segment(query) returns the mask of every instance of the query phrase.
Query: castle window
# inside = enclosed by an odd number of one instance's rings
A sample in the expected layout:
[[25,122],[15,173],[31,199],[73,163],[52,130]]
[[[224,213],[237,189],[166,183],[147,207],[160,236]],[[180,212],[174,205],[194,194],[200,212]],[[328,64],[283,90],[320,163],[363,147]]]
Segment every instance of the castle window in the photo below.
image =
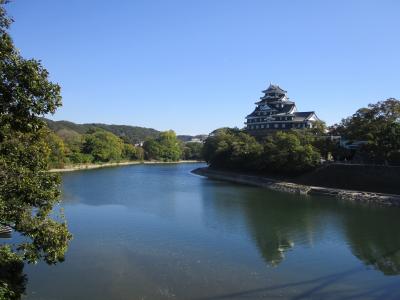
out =
[[278,128],[278,124],[274,124],[274,127],[277,128]]
[[282,124],[282,128],[285,128],[286,127],[285,124]]

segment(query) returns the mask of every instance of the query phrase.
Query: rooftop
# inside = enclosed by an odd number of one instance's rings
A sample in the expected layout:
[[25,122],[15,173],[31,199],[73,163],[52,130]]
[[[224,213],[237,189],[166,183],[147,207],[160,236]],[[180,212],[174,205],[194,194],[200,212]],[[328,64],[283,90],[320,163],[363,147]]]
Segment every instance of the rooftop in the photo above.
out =
[[284,90],[277,85],[270,84],[270,86],[265,90],[261,92],[266,93],[272,93],[285,94],[288,92]]

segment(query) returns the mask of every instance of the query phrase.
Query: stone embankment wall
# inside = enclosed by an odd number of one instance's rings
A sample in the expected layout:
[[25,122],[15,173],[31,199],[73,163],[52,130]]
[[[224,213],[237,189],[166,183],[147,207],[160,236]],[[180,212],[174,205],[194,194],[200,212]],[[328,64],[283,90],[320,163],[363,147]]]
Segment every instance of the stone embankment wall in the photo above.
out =
[[332,188],[356,190],[372,192],[395,194],[400,194],[400,167],[396,166],[363,165],[346,164],[329,164],[294,179],[293,182],[305,185],[330,187]]
[[265,177],[234,172],[217,170],[208,168],[199,168],[192,171],[195,174],[208,177],[208,178],[222,180],[244,184],[253,185],[268,188],[273,190],[308,195],[321,195],[332,196],[341,199],[356,202],[370,203],[385,206],[400,206],[400,195],[396,195],[348,190],[323,187],[311,186],[277,180]]

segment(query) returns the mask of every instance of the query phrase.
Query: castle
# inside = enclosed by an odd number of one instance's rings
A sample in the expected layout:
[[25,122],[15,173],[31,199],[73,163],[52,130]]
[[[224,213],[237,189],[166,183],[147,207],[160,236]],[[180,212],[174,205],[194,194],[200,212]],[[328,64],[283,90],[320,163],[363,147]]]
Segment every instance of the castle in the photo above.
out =
[[246,117],[246,129],[251,135],[258,136],[266,135],[277,130],[286,130],[295,129],[312,128],[315,122],[319,121],[319,120],[314,111],[304,112],[298,112],[296,106],[295,102],[289,100],[287,96],[287,91],[283,90],[277,85],[270,85],[267,89],[263,91],[264,94],[256,104],[257,105],[254,111]]

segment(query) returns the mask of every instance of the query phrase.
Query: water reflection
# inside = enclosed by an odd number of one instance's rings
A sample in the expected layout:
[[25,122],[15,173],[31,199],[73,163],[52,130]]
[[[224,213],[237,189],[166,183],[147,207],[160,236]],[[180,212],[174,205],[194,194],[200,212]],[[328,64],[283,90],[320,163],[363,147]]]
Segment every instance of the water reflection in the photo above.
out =
[[237,222],[241,219],[243,219],[248,232],[254,241],[261,255],[268,265],[276,266],[284,260],[286,252],[300,245],[305,246],[309,246],[324,232],[324,223],[321,221],[328,218],[329,211],[321,209],[305,198],[299,200],[299,196],[268,191],[256,188],[240,186],[236,187],[232,194],[232,185],[222,182],[215,183],[211,185],[203,192],[203,199],[206,208],[215,210],[216,218],[229,223]]
[[25,267],[30,280],[27,292],[28,299],[67,299],[164,299],[169,297],[179,299],[215,299],[272,298],[277,297],[289,299],[386,298],[400,298],[399,277],[386,275],[399,273],[398,247],[400,238],[396,233],[400,220],[400,210],[369,208],[343,203],[327,198],[313,198],[274,192],[263,189],[226,183],[188,175],[197,165],[176,165],[172,166],[137,166],[72,173],[63,175],[65,212],[74,238],[70,246],[66,262],[54,268],[43,265]]
[[[122,205],[140,211],[154,213],[170,219],[176,219],[178,214],[187,213],[201,214],[207,227],[233,232],[239,232],[251,236],[261,255],[268,265],[277,266],[283,261],[288,251],[294,251],[298,247],[313,247],[314,243],[326,239],[346,240],[353,254],[365,264],[370,265],[387,275],[400,274],[400,234],[396,233],[400,226],[399,209],[364,207],[360,205],[340,202],[329,198],[305,197],[238,185],[198,178],[188,175],[191,166],[151,166],[147,165],[121,168],[97,170],[73,173],[64,175],[64,199],[67,204],[83,203],[87,205]],[[194,196],[200,194],[204,211],[199,213]]]
[[374,268],[379,270],[386,275],[395,275],[400,274],[400,235],[399,231],[400,225],[400,209],[394,208],[390,209],[374,208],[376,209],[358,207],[346,212],[346,216],[344,219],[344,227],[349,244],[353,254],[367,265],[373,266]]
[[371,207],[342,202],[331,198],[304,197],[268,191],[250,187],[238,186],[233,193],[230,183],[215,182],[203,190],[203,197],[204,207],[209,210],[213,210],[212,217],[217,218],[229,228],[232,223],[245,222],[249,233],[252,237],[262,257],[268,265],[277,266],[285,259],[285,254],[289,251],[295,251],[297,247],[312,247],[315,242],[320,242],[325,239],[345,240],[353,254],[366,265],[372,266],[386,275],[395,275],[400,274],[400,235],[397,230],[400,226],[400,209]]
[[319,209],[307,203],[306,199],[300,200],[287,195],[284,196],[279,193],[270,193],[267,197],[258,196],[256,200],[244,204],[243,210],[246,215],[250,230],[260,252],[266,262],[275,267],[285,259],[285,252],[292,249],[296,246],[312,245],[313,240],[317,239],[316,235],[321,235],[323,230],[323,225],[320,221],[323,216]]

